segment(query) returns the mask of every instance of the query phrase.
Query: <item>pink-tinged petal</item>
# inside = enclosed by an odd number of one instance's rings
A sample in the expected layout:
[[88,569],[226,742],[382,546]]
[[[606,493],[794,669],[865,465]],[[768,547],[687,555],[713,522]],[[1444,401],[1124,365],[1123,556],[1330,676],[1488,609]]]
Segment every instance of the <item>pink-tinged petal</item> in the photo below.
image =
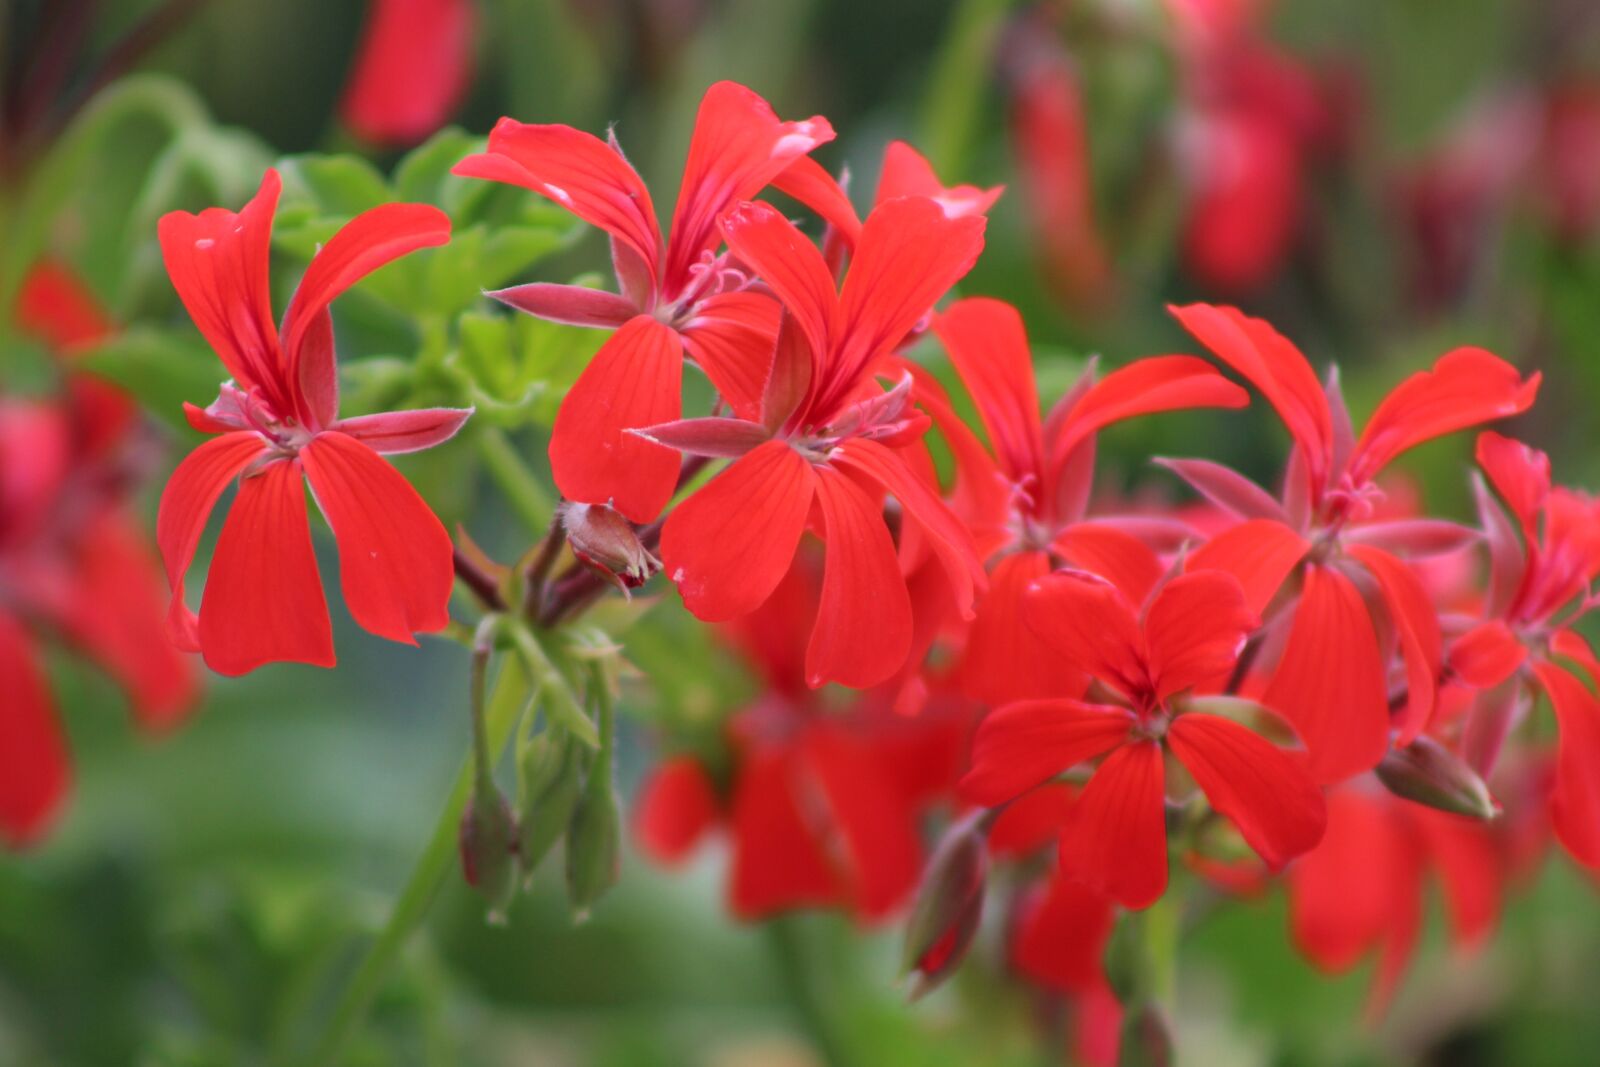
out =
[[68,788],[71,776],[67,749],[56,718],[54,706],[32,642],[23,626],[11,616],[0,612],[0,678],[5,678],[3,713],[0,717],[0,839],[11,849],[33,844],[46,832]]
[[1204,570],[1182,574],[1163,585],[1147,609],[1144,625],[1150,660],[1150,669],[1156,683],[1158,697],[1164,698],[1214,679],[1224,679],[1231,672],[1250,633],[1260,624],[1257,616],[1246,603],[1244,591],[1237,580],[1223,571]]
[[1407,678],[1407,700],[1397,719],[1397,746],[1408,745],[1426,728],[1433,715],[1437,697],[1437,683],[1443,658],[1437,610],[1421,580],[1412,569],[1400,560],[1378,548],[1358,544],[1346,546],[1346,554],[1361,564],[1377,580],[1391,624],[1396,629]]
[[974,738],[970,769],[959,783],[960,795],[969,803],[987,807],[1003,804],[1086,761],[1106,752],[1127,740],[1136,720],[1131,712],[1118,706],[1090,704],[1069,699],[1037,699],[1007,704],[993,711],[980,724]]
[[884,755],[872,749],[870,742],[823,724],[809,731],[804,741],[806,758],[848,859],[847,876],[857,915],[868,920],[883,918],[905,900],[916,884],[922,868],[922,848],[915,811],[887,774]]
[[1213,808],[1233,823],[1252,849],[1275,871],[1318,844],[1326,828],[1326,811],[1322,792],[1293,757],[1245,727],[1218,716],[1190,712],[1173,720],[1166,737],[1174,754],[1191,773]]
[[1081,440],[1116,422],[1148,414],[1196,408],[1240,408],[1249,404],[1248,394],[1202,359],[1184,355],[1146,357],[1112,372],[1094,384],[1066,415],[1060,435],[1051,443],[1051,464],[1060,465]]
[[656,272],[663,246],[648,188],[618,150],[590,134],[560,124],[526,124],[502,117],[490,134],[486,152],[468,156],[452,167],[452,174],[512,184],[534,191],[611,235],[634,261],[630,266],[644,273],[652,290],[661,280]]
[[952,217],[987,214],[1004,190],[1000,186],[984,189],[969,185],[945,186],[934,171],[929,161],[908,144],[897,140],[889,143],[885,150],[874,202],[879,203],[901,197],[924,197],[935,201]]
[[1017,700],[1058,696],[1081,692],[1088,682],[1084,675],[1060,663],[1049,647],[1023,623],[1022,598],[1030,583],[1050,572],[1049,556],[1043,551],[1013,553],[1002,558],[991,573],[989,592],[978,600],[974,618],[966,637],[957,674],[963,694],[991,707]]
[[1444,893],[1453,934],[1458,946],[1470,950],[1481,946],[1493,931],[1503,903],[1504,863],[1490,827],[1478,820],[1423,808],[1411,812],[1429,856],[1433,861]]
[[640,428],[629,432],[645,439],[683,453],[714,458],[738,458],[771,439],[771,435],[763,425],[733,418],[705,417],[675,421]]
[[814,366],[828,354],[838,318],[838,299],[833,278],[818,248],[773,206],[759,202],[745,202],[733,207],[721,222],[730,251],[773,291],[800,328],[811,350]]
[[448,603],[454,582],[453,543],[443,525],[403,475],[365,444],[337,432],[321,434],[301,450],[301,459],[313,493],[338,542],[341,585],[346,604],[356,622],[370,632],[402,643],[415,644],[414,634],[437,632],[449,622]]
[[1280,503],[1268,493],[1239,473],[1219,464],[1200,459],[1177,459],[1158,457],[1154,462],[1176,474],[1210,502],[1243,520],[1264,519],[1287,525],[1288,519]]
[[1577,677],[1553,663],[1539,661],[1532,668],[1549,697],[1557,719],[1559,738],[1554,783],[1550,796],[1550,815],[1558,838],[1575,860],[1589,867],[1600,867],[1600,702]]
[[1514,524],[1496,500],[1481,476],[1474,472],[1472,477],[1473,489],[1480,525],[1483,529],[1489,557],[1488,585],[1484,607],[1487,614],[1506,615],[1520,591],[1529,571],[1529,551],[1536,543],[1530,542],[1527,548],[1519,538]]
[[776,433],[794,420],[807,396],[815,368],[815,357],[794,317],[785,311],[781,316],[768,370],[762,386],[760,402],[760,421],[769,431]]
[[1346,576],[1323,565],[1307,567],[1303,592],[1297,606],[1287,644],[1261,699],[1290,720],[1308,746],[1310,774],[1320,784],[1331,784],[1373,768],[1388,749],[1389,717],[1385,676],[1372,621],[1362,595]]
[[816,478],[811,466],[784,441],[769,441],[740,458],[672,510],[665,520],[661,541],[663,570],[678,587],[688,610],[704,621],[725,621],[750,613],[768,599],[790,567],[815,494]]
[[269,260],[272,222],[282,183],[275,169],[267,169],[258,192],[238,213],[212,207],[197,215],[180,211],[165,214],[158,223],[158,234],[165,266],[173,285],[190,316],[238,384],[245,389],[256,385],[275,410],[292,411],[292,394],[279,357],[278,339],[271,307]]
[[1304,454],[1313,488],[1318,491],[1326,484],[1333,451],[1333,427],[1326,396],[1309,362],[1299,350],[1266,322],[1247,316],[1232,307],[1197,304],[1169,309],[1182,325],[1215,355],[1256,386],[1278,412],[1290,434]]
[[1246,601],[1252,611],[1260,615],[1272,600],[1285,580],[1311,548],[1310,543],[1287,525],[1271,519],[1252,519],[1217,534],[1186,557],[1185,570],[1191,572],[1209,569],[1225,571],[1238,579],[1246,594]]
[[1525,380],[1513,365],[1484,350],[1475,348],[1460,348],[1443,355],[1430,370],[1413,374],[1389,393],[1373,413],[1357,443],[1349,474],[1357,485],[1364,483],[1400,454],[1425,441],[1482,423],[1522,413],[1533,403],[1541,377],[1536,373]]
[[973,399],[985,431],[1009,479],[1016,483],[1030,476],[1042,480],[1044,469],[1039,400],[1033,370],[1031,351],[1020,314],[1009,304],[990,298],[966,298],[953,303],[934,319],[933,327]]
[[1117,916],[1110,900],[1078,883],[1054,876],[1043,886],[1026,895],[1020,906],[1010,946],[1011,962],[1024,976],[1047,987],[1069,993],[1084,992],[1105,982],[1102,960]]
[[652,317],[641,315],[631,320],[606,341],[567,394],[557,414],[549,447],[553,477],[566,499],[591,503],[609,503],[634,523],[652,522],[674,494],[679,470],[679,457],[671,450],[627,431],[677,420],[681,412],[682,346],[676,333]]
[[671,296],[691,281],[691,269],[717,242],[717,220],[731,204],[754,197],[795,160],[835,137],[831,125],[821,116],[794,122],[780,121],[769,104],[752,90],[731,81],[714,83],[703,97],[698,111],[672,223],[663,282]]
[[816,496],[823,520],[826,548],[822,595],[806,655],[807,683],[815,689],[828,681],[863,689],[886,680],[903,666],[910,650],[913,628],[910,598],[880,506],[850,479],[826,466],[816,468]]
[[184,579],[215,503],[226,488],[250,463],[268,451],[260,438],[252,432],[228,433],[203,443],[178,465],[163,491],[157,521],[157,538],[172,595],[168,619],[169,634],[180,647],[188,651],[199,651],[196,616],[185,606]]
[[945,571],[954,595],[956,610],[965,618],[971,618],[975,593],[987,587],[987,577],[967,530],[933,489],[911,472],[902,454],[868,439],[851,439],[835,449],[831,462],[840,470],[855,472],[893,496],[900,504],[905,518],[927,535],[928,543]]
[[266,463],[258,472],[244,478],[222,529],[207,580],[198,623],[198,640],[207,666],[224,675],[240,675],[270,662],[302,662],[331,668],[335,662],[330,623],[311,540],[299,460],[281,459]]
[[679,757],[664,761],[649,774],[641,785],[635,808],[634,829],[641,848],[658,863],[672,865],[684,861],[719,819],[720,810],[714,787],[704,767],[695,758]]
[[1106,578],[1127,596],[1131,603],[1141,603],[1165,571],[1158,556],[1144,542],[1114,526],[1099,522],[1079,522],[1067,527],[1051,544],[1052,550],[1073,566]]
[[861,226],[861,222],[841,182],[833,177],[824,167],[809,156],[802,156],[791,163],[772,182],[772,187],[799,201],[828,223],[852,246],[858,238]]
[[289,359],[291,369],[288,375],[298,406],[298,417],[304,425],[314,430],[325,428],[337,419],[340,397],[335,339],[331,315],[325,307],[307,316],[296,348],[284,350],[292,354]]
[[1095,772],[1069,812],[1059,840],[1060,874],[1100,892],[1131,909],[1141,909],[1154,903],[1165,891],[1168,876],[1163,757],[1161,747],[1151,740],[1122,745],[1110,754]]
[[948,217],[940,206],[927,198],[909,197],[883,202],[868,216],[840,295],[839,344],[830,361],[828,390],[818,401],[818,413],[832,413],[865,372],[902,342],[941,297],[972,268],[983,247],[985,223],[983,216]]
[[1531,544],[1538,540],[1538,521],[1551,490],[1551,470],[1548,454],[1490,431],[1479,433],[1476,444],[1476,460],[1497,492],[1517,519],[1526,540]]
[[781,315],[781,305],[764,294],[750,291],[719,294],[698,303],[690,320],[679,329],[684,348],[739,418],[761,421],[763,393],[771,366]]
[[1470,547],[1482,539],[1482,534],[1475,529],[1444,520],[1410,519],[1359,524],[1347,527],[1344,538],[1346,543],[1367,545],[1388,552],[1408,557],[1426,557],[1452,554]]
[[183,411],[186,421],[191,428],[200,433],[210,435],[221,434],[245,428],[243,424],[225,420],[214,415],[207,409],[203,409],[185,400],[183,404]]
[[361,138],[382,145],[405,145],[419,142],[443,126],[470,84],[478,7],[470,0],[378,0],[371,6],[350,76],[339,102],[340,118]]
[[732,848],[729,885],[729,905],[735,915],[746,920],[762,918],[791,908],[842,903],[846,888],[825,850],[827,843],[807,815],[810,809],[801,805],[815,784],[801,780],[797,753],[783,749],[751,753],[742,764],[733,790],[731,826]]
[[1106,579],[1081,571],[1063,571],[1047,575],[1034,582],[1023,598],[1022,617],[1029,629],[1050,647],[1063,663],[1132,696],[1147,684],[1144,639],[1134,606],[1127,597]]
[[548,321],[584,327],[618,328],[641,311],[633,302],[621,295],[585,286],[550,283],[532,283],[484,293],[490,297],[517,310]]
[[432,408],[379,413],[340,420],[329,428],[354,439],[382,455],[410,453],[430,449],[453,438],[475,411],[471,408]]

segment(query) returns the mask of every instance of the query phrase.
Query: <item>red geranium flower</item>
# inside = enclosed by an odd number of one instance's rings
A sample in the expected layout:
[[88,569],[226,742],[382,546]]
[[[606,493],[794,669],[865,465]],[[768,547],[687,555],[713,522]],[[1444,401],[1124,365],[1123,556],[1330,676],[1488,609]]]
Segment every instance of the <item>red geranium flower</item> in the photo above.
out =
[[1267,865],[1275,869],[1318,843],[1326,820],[1321,793],[1298,760],[1247,728],[1220,716],[1193,710],[1188,692],[1226,679],[1257,620],[1236,580],[1226,574],[1203,572],[1174,577],[1150,596],[1142,611],[1108,581],[1083,571],[1064,571],[1035,580],[1023,602],[1023,619],[1057,656],[1096,681],[1109,702],[1090,703],[1071,697],[1016,702],[997,709],[979,725],[971,768],[960,784],[965,799],[987,806],[1001,804],[1087,760],[1105,755],[1062,824],[1059,855],[1061,873],[1135,909],[1160,898],[1167,885],[1165,750],[1177,757],[1218,812],[1230,820]]
[[792,162],[833,137],[832,128],[820,115],[802,122],[781,122],[762,98],[743,86],[723,81],[707,90],[697,117],[669,239],[663,241],[649,192],[616,145],[564,125],[529,125],[504,117],[491,133],[487,151],[458,162],[453,173],[518,185],[539,193],[609,234],[620,293],[537,282],[491,294],[515,308],[552,321],[616,330],[568,392],[554,424],[549,453],[555,482],[568,500],[611,504],[633,522],[650,522],[675,492],[679,464],[672,451],[625,431],[677,419],[681,413],[681,371],[686,351],[738,416],[755,418],[779,313],[770,297],[750,289],[749,275],[726,255],[717,255],[719,218],[729,205],[757,194]]
[[[367,274],[407,252],[448,241],[449,219],[431,205],[389,204],[358,215],[337,232],[313,258],[284,316],[281,337],[271,318],[268,245],[281,180],[269,169],[256,196],[238,214],[221,208],[168,214],[160,220],[160,240],[168,273],[187,310],[233,377],[204,411],[186,404],[189,421],[198,431],[220,435],[198,447],[175,470],[162,498],[157,533],[173,594],[168,622],[176,641],[222,674],[240,674],[272,661],[297,661],[332,667],[335,661],[328,612],[310,539],[302,477],[306,479],[339,544],[342,589],[354,619],[372,633],[414,645],[413,634],[444,628],[453,578],[451,538],[420,496],[380,454],[411,452],[438,445],[459,430],[471,410],[433,409],[338,418],[338,380],[329,302]],[[184,578],[212,509],[225,488],[238,478],[239,491],[219,538],[199,617],[184,602]]]
[[422,141],[441,127],[460,101],[471,76],[477,10],[473,0],[373,0],[339,108],[342,120],[361,138],[382,145],[404,145]]

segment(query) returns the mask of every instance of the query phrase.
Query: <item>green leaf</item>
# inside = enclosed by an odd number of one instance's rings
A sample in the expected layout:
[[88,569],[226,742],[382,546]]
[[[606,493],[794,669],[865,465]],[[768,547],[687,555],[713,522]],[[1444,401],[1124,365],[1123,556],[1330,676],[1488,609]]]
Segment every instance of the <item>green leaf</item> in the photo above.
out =
[[135,327],[83,354],[78,364],[85,370],[125,388],[150,412],[175,426],[188,429],[181,407],[185,401],[203,406],[214,400],[225,373],[211,349],[194,333],[184,330]]
[[365,160],[352,155],[303,155],[286,158],[279,163],[285,186],[285,201],[308,200],[323,214],[349,217],[395,198],[383,176]]
[[406,155],[396,167],[393,182],[394,192],[400,201],[432,203],[454,213],[450,200],[458,204],[463,198],[462,186],[485,184],[450,175],[451,168],[464,157],[483,148],[484,138],[471,136],[455,126],[441,131]]

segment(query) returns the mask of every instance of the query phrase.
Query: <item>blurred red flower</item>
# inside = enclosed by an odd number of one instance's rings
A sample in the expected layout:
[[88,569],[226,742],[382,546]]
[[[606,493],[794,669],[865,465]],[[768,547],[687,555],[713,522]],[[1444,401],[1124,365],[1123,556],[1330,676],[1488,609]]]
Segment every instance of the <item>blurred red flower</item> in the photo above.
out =
[[473,47],[478,15],[475,0],[373,0],[339,108],[341,118],[357,136],[379,145],[406,145],[420,142],[440,128],[458,105],[469,84],[473,65]]

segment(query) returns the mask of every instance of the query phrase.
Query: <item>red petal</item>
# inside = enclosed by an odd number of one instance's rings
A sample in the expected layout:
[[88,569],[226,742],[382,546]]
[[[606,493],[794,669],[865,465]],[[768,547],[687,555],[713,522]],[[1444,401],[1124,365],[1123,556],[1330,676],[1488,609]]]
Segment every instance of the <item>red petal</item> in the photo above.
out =
[[1043,888],[1029,895],[1021,905],[1011,944],[1012,965],[1032,980],[1049,988],[1071,993],[1085,991],[1105,981],[1102,961],[1116,917],[1111,901],[1084,886],[1061,877],[1052,877]]
[[1153,740],[1126,744],[1112,752],[1096,770],[1068,815],[1060,838],[1059,857],[1061,874],[1102,892],[1128,908],[1139,909],[1154,903],[1164,893],[1168,878],[1163,759],[1161,748]]
[[490,292],[484,294],[520,311],[548,321],[586,327],[617,328],[641,311],[625,296],[585,286],[550,283],[531,283]]
[[1064,664],[1113,686],[1129,697],[1141,691],[1147,684],[1144,639],[1135,610],[1129,599],[1106,580],[1082,571],[1065,571],[1047,575],[1034,582],[1023,598],[1023,621]]
[[739,418],[760,422],[762,398],[779,329],[781,306],[771,298],[757,292],[744,291],[716,295],[697,304],[690,320],[679,329],[685,349]]
[[1174,719],[1166,736],[1173,752],[1193,776],[1214,809],[1233,822],[1252,849],[1274,870],[1281,869],[1288,861],[1318,845],[1326,827],[1326,812],[1322,793],[1293,758],[1249,729],[1221,717],[1191,712]]
[[350,75],[339,104],[340,117],[359,137],[383,145],[403,145],[421,141],[443,125],[466,91],[471,75],[478,7],[469,0],[378,0],[370,9]]
[[332,667],[335,662],[328,612],[312,547],[299,461],[284,459],[267,463],[259,472],[243,479],[220,536],[206,584],[198,626],[199,643],[207,665],[221,674],[240,675],[270,662],[289,661]]
[[1401,453],[1425,441],[1487,421],[1511,416],[1525,411],[1533,402],[1541,378],[1537,373],[1524,380],[1515,367],[1483,349],[1461,347],[1439,358],[1431,370],[1413,374],[1389,393],[1373,413],[1357,443],[1349,474],[1357,485],[1363,484]]
[[974,402],[986,433],[1010,480],[1016,483],[1031,475],[1036,481],[1045,477],[1039,403],[1029,345],[1020,313],[1009,304],[991,298],[969,298],[956,301],[934,319],[933,326]]
[[271,406],[279,412],[293,412],[292,393],[279,360],[278,339],[271,307],[269,257],[272,222],[281,186],[277,171],[268,168],[256,195],[237,213],[213,207],[196,215],[180,211],[165,214],[157,224],[165,267],[178,294],[194,322],[241,388],[258,387]]
[[1572,857],[1588,867],[1600,867],[1600,703],[1584,684],[1567,671],[1549,662],[1535,662],[1533,669],[1550,698],[1560,733],[1554,783],[1550,799],[1551,819],[1558,837]]
[[823,844],[805,818],[796,792],[800,787],[797,754],[787,750],[751,753],[742,766],[733,793],[731,827],[733,846],[729,887],[730,908],[743,919],[761,918],[789,908],[839,903],[845,889],[823,850]]
[[301,459],[316,500],[333,531],[339,548],[341,586],[350,615],[367,631],[402,643],[416,644],[413,634],[436,632],[449,623],[448,603],[454,582],[453,546],[447,530],[408,481],[392,466],[364,444],[342,434],[330,432],[319,435],[301,451]]
[[1232,469],[1206,460],[1157,457],[1154,463],[1175,473],[1209,501],[1240,519],[1264,519],[1286,524],[1288,519],[1280,503],[1263,489]]
[[1067,527],[1051,544],[1051,549],[1073,566],[1106,578],[1134,603],[1141,603],[1165,571],[1158,557],[1144,542],[1116,527],[1098,522],[1079,522]]
[[881,918],[906,899],[916,883],[922,867],[922,849],[915,814],[905,797],[894,789],[892,780],[885,773],[887,761],[866,742],[846,734],[842,729],[820,726],[808,731],[805,743],[807,763],[817,780],[848,857],[849,880],[858,915],[866,919]]
[[1420,578],[1402,561],[1376,547],[1354,544],[1346,546],[1346,554],[1361,564],[1377,579],[1391,623],[1396,628],[1407,677],[1407,702],[1397,721],[1397,746],[1409,745],[1426,727],[1433,715],[1437,696],[1437,683],[1442,661],[1441,639],[1436,609]]
[[1075,799],[1075,791],[1067,785],[1056,783],[1043,785],[1018,797],[1001,810],[991,826],[988,838],[989,850],[992,856],[1022,858],[1055,841],[1067,811]]
[[[412,251],[448,243],[451,227],[449,216],[433,205],[399,203],[382,205],[358,214],[331,236],[311,260],[283,319],[283,348],[288,360],[288,381],[302,394],[302,415],[314,429],[324,427],[336,419],[336,368],[332,359],[332,344],[307,346],[306,341],[333,300],[375,270]],[[311,410],[315,398],[324,398],[321,410]],[[334,408],[327,408],[326,397],[334,397]]]
[[163,491],[157,522],[157,539],[165,565],[168,584],[173,593],[167,623],[173,640],[187,651],[199,651],[196,618],[184,602],[184,579],[215,503],[225,489],[253,460],[267,452],[262,440],[252,432],[229,433],[203,443],[177,466]]
[[1476,446],[1476,459],[1495,489],[1517,518],[1528,544],[1536,543],[1538,539],[1538,521],[1551,489],[1550,461],[1546,453],[1491,431],[1486,431],[1478,435]]
[[1191,572],[1209,569],[1225,571],[1238,579],[1246,595],[1246,601],[1252,611],[1260,615],[1276,594],[1286,578],[1311,548],[1311,544],[1284,523],[1266,519],[1251,519],[1218,534],[1187,556],[1185,570]]
[[1147,609],[1144,627],[1158,697],[1162,699],[1214,679],[1224,679],[1232,670],[1249,634],[1260,624],[1256,615],[1249,608],[1237,579],[1221,571],[1200,571],[1181,575],[1164,584]]
[[1262,699],[1290,719],[1309,749],[1309,771],[1318,783],[1329,784],[1373,768],[1388,749],[1389,718],[1385,679],[1372,621],[1360,593],[1346,576],[1323,565],[1309,566],[1286,647]]
[[19,328],[34,335],[57,353],[104,340],[116,327],[98,300],[86,284],[65,265],[49,258],[34,263],[28,270],[16,295],[16,321]]
[[609,338],[571,388],[557,413],[549,448],[553,477],[566,499],[590,503],[610,503],[635,524],[653,521],[675,492],[680,460],[674,451],[627,432],[631,429],[677,420],[681,412],[682,346],[676,333],[652,317],[641,315],[631,320]]
[[359,441],[377,453],[384,455],[416,452],[432,448],[453,438],[473,413],[473,409],[433,408],[380,413],[340,420],[329,428]]
[[1197,304],[1169,308],[1176,318],[1216,356],[1254,384],[1278,412],[1309,466],[1313,487],[1319,491],[1326,483],[1333,450],[1332,422],[1325,394],[1312,367],[1296,347],[1264,321],[1246,316],[1234,308]]
[[37,663],[36,652],[26,630],[12,617],[0,612],[0,676],[6,680],[5,710],[0,722],[0,836],[8,847],[20,848],[35,842],[46,832],[68,788],[71,775],[68,755],[47,685]]
[[642,849],[659,863],[670,865],[683,861],[719,818],[719,806],[711,780],[700,763],[692,758],[680,757],[664,761],[650,773],[640,787],[635,810],[635,830]]
[[1104,753],[1127,740],[1136,719],[1124,708],[1065,699],[1019,701],[996,709],[981,722],[973,740],[972,765],[959,785],[962,797],[970,803],[990,807],[1005,803],[1079,764]]
[[734,619],[759,607],[771,594],[789,569],[815,495],[816,478],[810,465],[784,441],[769,441],[740,458],[668,513],[660,540],[664,571],[678,587],[687,608],[704,622]]
[[721,222],[730,251],[775,293],[803,332],[816,362],[828,355],[838,315],[838,300],[834,280],[818,248],[770,204],[745,202],[732,208]]
[[518,185],[545,196],[588,223],[608,232],[635,257],[640,267],[647,272],[652,286],[661,284],[656,269],[663,247],[648,189],[620,152],[592,135],[564,125],[526,124],[502,117],[490,135],[486,152],[465,157],[451,169],[453,174]]
[[826,551],[822,595],[806,655],[807,683],[814,688],[830,681],[862,689],[886,680],[904,665],[911,646],[912,622],[910,599],[880,507],[847,477],[826,466],[816,467],[816,494],[825,527]]
[[1428,854],[1434,862],[1445,895],[1454,935],[1459,945],[1469,949],[1479,946],[1493,930],[1502,905],[1503,861],[1490,828],[1480,821],[1418,807],[1411,814],[1425,842]]
[[935,200],[951,217],[986,214],[1004,191],[1002,186],[983,189],[969,185],[947,187],[941,182],[928,160],[907,143],[896,140],[886,145],[874,202],[879,203],[901,197],[923,197]]
[[738,458],[773,438],[761,424],[734,418],[706,417],[680,420],[640,428],[631,432],[643,438],[680,452],[704,457]]
[[830,124],[820,116],[797,122],[780,122],[769,104],[752,90],[731,81],[714,83],[703,97],[698,111],[673,218],[663,284],[671,297],[691,281],[690,268],[699,262],[703,252],[717,245],[717,220],[729,205],[755,196],[794,161],[835,136]]
[[1052,442],[1051,465],[1061,464],[1081,440],[1118,421],[1149,414],[1200,407],[1240,408],[1249,404],[1248,394],[1200,358],[1182,355],[1147,357],[1111,372],[1091,387],[1066,416],[1062,433]]
[[794,198],[809,208],[841,234],[852,246],[859,237],[861,222],[844,188],[824,167],[809,156],[802,156],[791,163],[772,183],[772,187]]
[[1412,519],[1366,523],[1347,527],[1344,540],[1348,544],[1361,544],[1408,557],[1447,555],[1470,547],[1482,539],[1482,534],[1472,528],[1444,520]]
[[1059,662],[1049,647],[1022,622],[1022,597],[1031,583],[1051,570],[1046,552],[1018,552],[1002,558],[991,573],[989,593],[979,598],[960,661],[959,680],[965,695],[991,707],[1017,700],[1081,693],[1088,682],[1084,676]]

